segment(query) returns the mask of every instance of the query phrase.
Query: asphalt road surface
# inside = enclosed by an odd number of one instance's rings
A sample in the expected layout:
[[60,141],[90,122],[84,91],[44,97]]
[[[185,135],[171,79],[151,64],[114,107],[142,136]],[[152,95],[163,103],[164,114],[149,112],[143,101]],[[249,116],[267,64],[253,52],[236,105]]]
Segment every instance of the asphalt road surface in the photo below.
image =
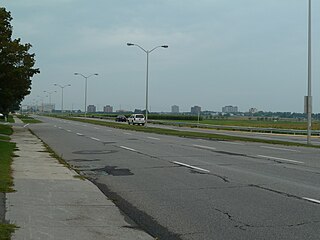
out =
[[32,130],[57,153],[70,164],[88,177],[131,218],[147,231],[160,239],[194,239],[198,240],[227,239],[319,239],[320,233],[320,150],[314,148],[292,147],[243,142],[213,141],[183,138],[130,131],[53,118],[39,117],[44,123],[29,125]]

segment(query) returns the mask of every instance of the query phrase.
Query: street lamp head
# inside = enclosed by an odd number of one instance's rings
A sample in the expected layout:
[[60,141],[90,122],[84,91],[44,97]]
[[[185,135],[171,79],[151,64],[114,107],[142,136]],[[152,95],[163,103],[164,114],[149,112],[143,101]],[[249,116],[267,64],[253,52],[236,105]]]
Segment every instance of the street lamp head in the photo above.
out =
[[71,84],[66,85],[69,86],[71,86]]
[[54,86],[58,86],[58,84],[54,84]]
[[134,46],[134,44],[132,43],[127,43],[127,46]]
[[74,75],[78,75],[80,74],[76,72],[75,74],[74,72]]
[[94,75],[98,76],[100,74],[96,73]]
[[160,46],[163,48],[168,48],[168,45],[162,45],[164,46]]

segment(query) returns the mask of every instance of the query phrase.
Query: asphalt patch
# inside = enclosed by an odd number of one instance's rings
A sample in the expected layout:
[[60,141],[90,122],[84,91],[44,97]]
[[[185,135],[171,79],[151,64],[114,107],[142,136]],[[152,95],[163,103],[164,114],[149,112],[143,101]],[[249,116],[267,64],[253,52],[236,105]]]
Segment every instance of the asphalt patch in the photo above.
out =
[[116,176],[128,176],[135,175],[128,169],[123,168],[119,168],[116,166],[106,166],[103,168],[95,169],[91,169],[91,171],[104,174],[105,172],[107,175]]
[[118,152],[119,151],[113,150],[84,150],[80,151],[76,151],[72,153],[74,154],[110,154]]

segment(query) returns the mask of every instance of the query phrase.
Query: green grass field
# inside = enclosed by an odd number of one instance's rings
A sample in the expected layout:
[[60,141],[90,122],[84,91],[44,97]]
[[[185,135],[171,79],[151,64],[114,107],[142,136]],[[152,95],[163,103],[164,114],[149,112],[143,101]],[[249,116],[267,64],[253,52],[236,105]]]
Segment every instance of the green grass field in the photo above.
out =
[[37,123],[41,123],[41,121],[35,119],[27,115],[18,115],[17,117],[22,121],[27,124],[28,123],[32,123],[30,124]]
[[[7,141],[11,139],[8,137],[6,138],[1,138],[0,141],[0,192],[12,192],[13,190],[12,185],[13,187],[13,180],[11,174],[11,167],[13,152],[15,148],[15,143],[9,142]],[[6,125],[0,125],[0,134],[11,135],[12,133],[12,129],[10,126]]]
[[[307,128],[307,123],[302,121],[286,121],[282,120],[274,121],[259,121],[255,120],[227,119],[218,119],[216,120],[204,120],[200,121],[200,124],[207,124],[211,125],[228,126],[249,127],[266,128],[289,129],[300,130],[306,130]],[[184,120],[180,121],[174,120],[164,120],[163,122],[173,123],[176,122],[181,122],[187,124],[196,124],[199,122],[195,121],[188,121]],[[312,129],[315,130],[320,130],[320,122],[318,121],[314,121],[312,125]]]
[[310,145],[291,142],[288,142],[276,140],[268,140],[251,138],[243,137],[232,136],[220,134],[202,133],[200,132],[182,131],[168,129],[156,128],[151,128],[139,126],[133,126],[125,124],[121,124],[114,122],[107,122],[96,120],[90,119],[86,119],[67,117],[60,117],[66,119],[89,123],[116,128],[129,130],[145,132],[165,135],[169,135],[182,137],[193,138],[198,138],[214,140],[221,140],[238,141],[255,142],[273,144],[277,144],[291,146],[299,146],[320,148],[319,146]]
[[[5,125],[0,125],[0,134],[8,135],[8,136],[1,136],[0,139],[0,192],[6,193],[13,192],[13,184],[12,171],[11,166],[13,153],[16,146],[15,143],[9,142],[10,138],[9,136],[13,132],[11,126]],[[10,240],[13,233],[17,227],[13,224],[1,223],[0,221],[0,240]]]

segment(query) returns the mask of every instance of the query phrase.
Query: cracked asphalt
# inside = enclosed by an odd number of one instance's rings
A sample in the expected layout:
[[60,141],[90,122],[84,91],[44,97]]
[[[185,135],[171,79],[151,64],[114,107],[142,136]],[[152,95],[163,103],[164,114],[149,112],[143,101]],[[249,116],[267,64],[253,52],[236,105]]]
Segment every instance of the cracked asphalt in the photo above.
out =
[[128,131],[45,117],[39,117],[44,123],[29,126],[35,133],[70,164],[80,171],[99,187],[103,193],[113,200],[128,217],[149,233],[160,239],[209,239],[319,239],[320,231],[320,149],[238,142],[225,142],[190,139]]

